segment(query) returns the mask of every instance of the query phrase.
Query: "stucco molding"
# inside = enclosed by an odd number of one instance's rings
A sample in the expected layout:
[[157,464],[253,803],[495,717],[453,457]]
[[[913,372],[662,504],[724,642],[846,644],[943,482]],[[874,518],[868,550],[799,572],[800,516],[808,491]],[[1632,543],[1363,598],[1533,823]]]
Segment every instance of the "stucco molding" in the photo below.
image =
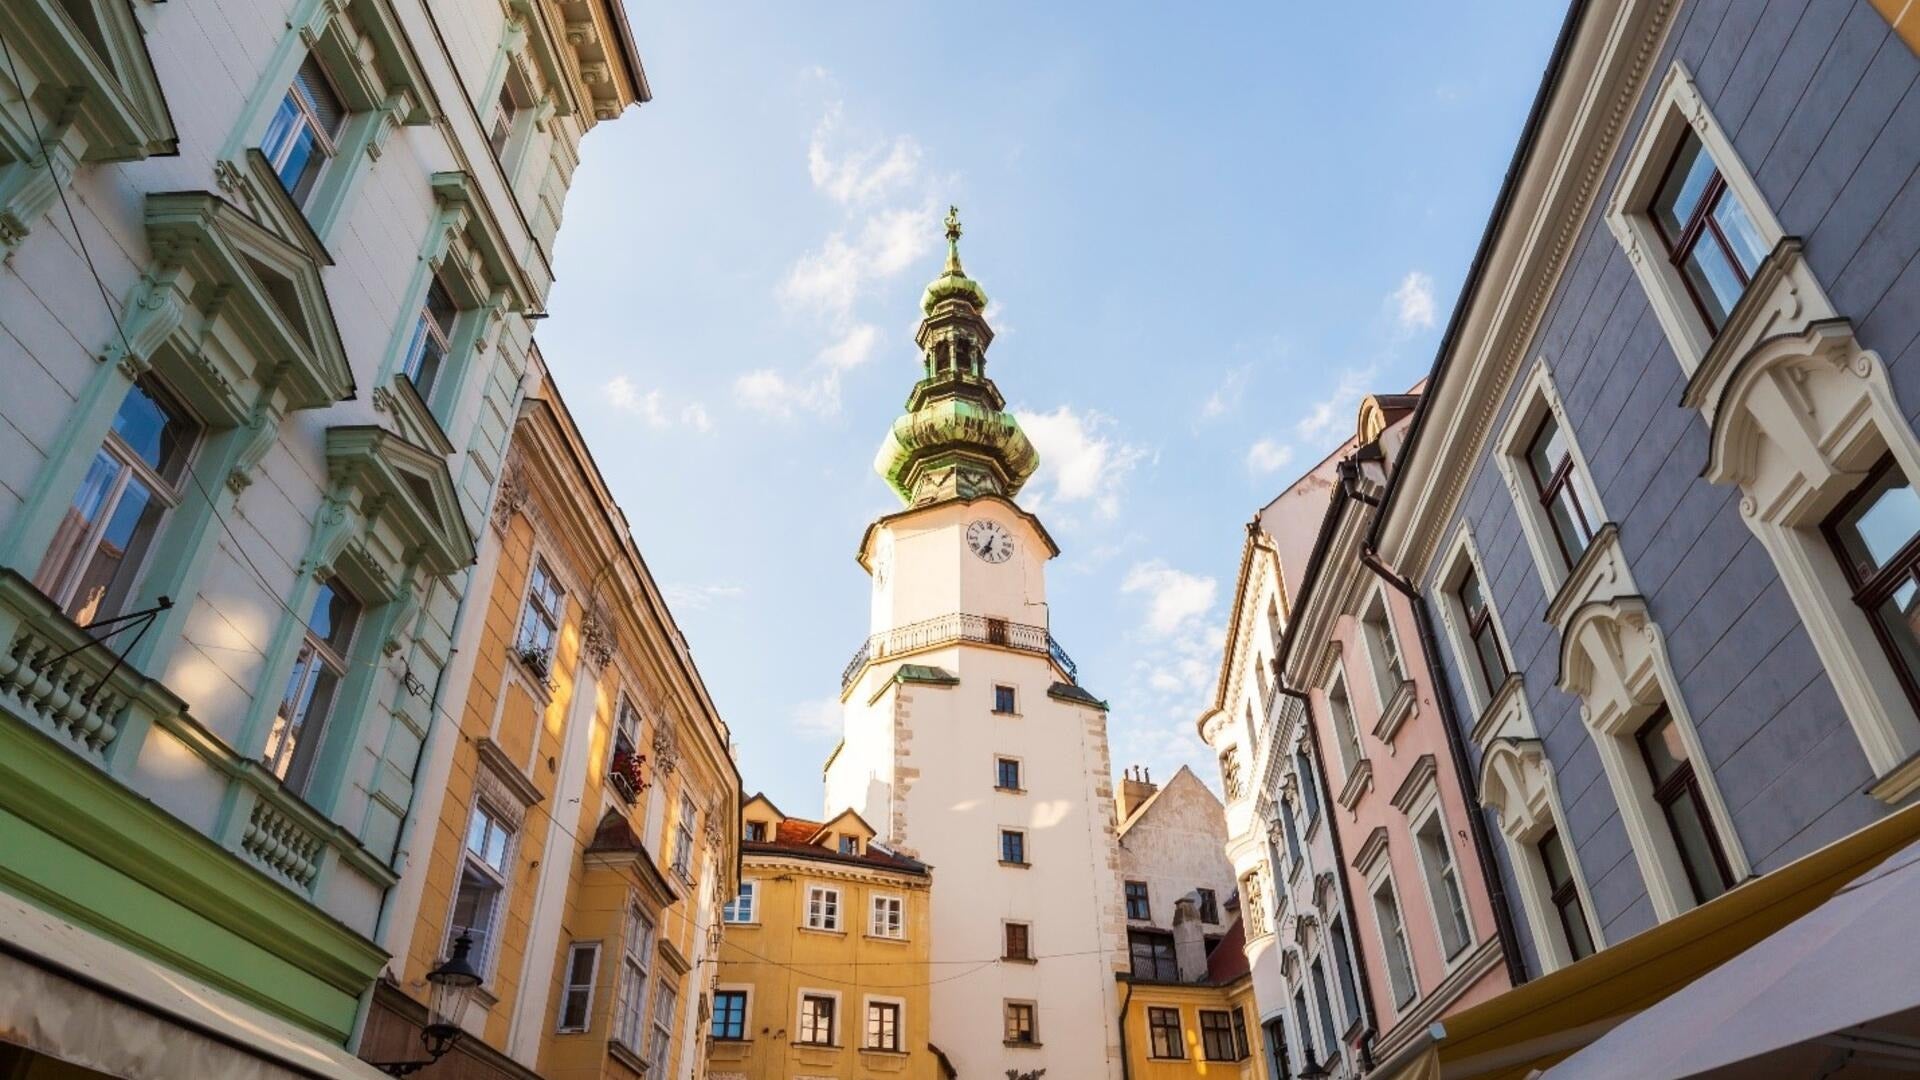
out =
[[1681,404],[1700,411],[1711,425],[1706,480],[1739,488],[1741,518],[1769,552],[1877,779],[1873,795],[1894,803],[1920,787],[1920,775],[1901,768],[1920,751],[1920,727],[1891,664],[1821,530],[1836,506],[1864,482],[1878,462],[1889,455],[1907,478],[1920,477],[1920,442],[1896,400],[1883,359],[1859,342],[1852,322],[1838,314],[1805,261],[1801,241],[1787,236],[1769,254],[1686,388]]
[[1697,309],[1656,228],[1648,210],[1687,131],[1693,131],[1725,181],[1729,192],[1746,212],[1767,247],[1780,243],[1784,232],[1725,130],[1718,123],[1683,62],[1674,60],[1655,93],[1648,115],[1628,153],[1623,171],[1605,210],[1605,221],[1627,255],[1683,371],[1693,375],[1717,340]]
[[1692,763],[1709,818],[1714,824],[1733,879],[1738,882],[1752,873],[1749,862],[1685,701],[1661,631],[1638,594],[1590,600],[1573,613],[1562,641],[1560,688],[1580,699],[1580,714],[1600,756],[1656,914],[1664,921],[1692,907],[1694,902],[1672,833],[1652,796],[1635,736],[1642,724],[1664,705]]
[[1466,465],[1479,459],[1525,352],[1556,289],[1642,93],[1678,7],[1674,0],[1614,0],[1590,4],[1541,118],[1536,147],[1521,166],[1499,228],[1485,250],[1485,273],[1464,304],[1452,351],[1464,368],[1431,384],[1424,402],[1421,441],[1403,453],[1394,487],[1402,494],[1389,500],[1379,527],[1381,554],[1386,561],[1417,577],[1424,574],[1477,471]]

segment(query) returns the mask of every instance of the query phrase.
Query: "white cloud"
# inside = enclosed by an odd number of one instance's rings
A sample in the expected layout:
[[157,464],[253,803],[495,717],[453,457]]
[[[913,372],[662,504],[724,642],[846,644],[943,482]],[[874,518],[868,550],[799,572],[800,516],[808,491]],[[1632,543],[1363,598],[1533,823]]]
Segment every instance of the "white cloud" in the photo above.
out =
[[[797,382],[772,369],[759,369],[739,375],[733,383],[733,399],[742,407],[770,416],[784,418],[792,416],[796,410],[832,412],[838,408],[837,382],[830,374],[815,383]],[[826,404],[830,396],[832,405]]]
[[847,204],[870,201],[896,188],[912,184],[918,177],[923,150],[911,135],[898,135],[889,140],[872,141],[855,148],[843,149],[844,105],[834,101],[815,126],[808,148],[809,174],[814,187],[836,202]]
[[1396,319],[1401,330],[1408,333],[1418,330],[1431,329],[1435,324],[1435,301],[1432,278],[1422,271],[1415,270],[1409,272],[1391,296],[1396,312]]
[[[809,175],[814,188],[845,209],[841,221],[816,247],[798,257],[775,287],[776,298],[790,310],[809,317],[829,338],[806,367],[787,372],[766,368],[746,372],[734,380],[734,398],[741,406],[773,417],[791,417],[797,412],[834,413],[839,410],[843,375],[871,361],[880,343],[878,328],[854,314],[875,284],[891,279],[925,258],[939,240],[938,215],[921,168],[923,152],[912,135],[857,142],[845,134],[845,106],[835,100],[814,127],[807,154]],[[809,70],[808,78],[831,84],[831,74]]]
[[684,610],[701,610],[712,606],[716,601],[734,598],[743,594],[745,590],[742,586],[727,583],[706,584],[670,583],[663,586],[662,591],[670,606]]
[[614,408],[640,418],[649,427],[656,430],[667,430],[677,423],[703,433],[711,429],[711,419],[701,402],[690,402],[675,411],[668,407],[664,393],[657,388],[643,391],[627,376],[619,375],[608,381],[603,388],[607,400]]
[[844,731],[840,701],[830,697],[801,702],[794,707],[791,714],[791,722],[794,733],[804,738],[818,740],[839,738]]
[[1270,474],[1284,467],[1292,460],[1293,452],[1292,447],[1270,438],[1262,438],[1254,443],[1249,449],[1246,459],[1247,469],[1257,474]]
[[1250,378],[1252,368],[1251,364],[1243,364],[1229,371],[1220,384],[1209,396],[1201,407],[1201,419],[1213,420],[1237,409]]
[[829,369],[836,372],[849,370],[865,364],[872,356],[878,343],[879,331],[873,324],[859,323],[850,328],[842,337],[820,351],[819,358]]
[[1364,390],[1374,375],[1374,368],[1369,366],[1363,369],[1351,370],[1344,373],[1329,396],[1313,404],[1295,426],[1296,433],[1302,440],[1315,440],[1325,436],[1336,423],[1353,418]]
[[1089,503],[1100,517],[1110,520],[1117,517],[1127,476],[1146,453],[1113,433],[1114,421],[1095,411],[1078,412],[1064,404],[1048,414],[1017,410],[1014,415],[1039,452],[1041,463],[1036,480],[1036,503]]
[[1218,582],[1213,578],[1196,575],[1171,567],[1162,560],[1155,559],[1135,564],[1126,575],[1121,588],[1125,594],[1143,593],[1148,598],[1147,629],[1157,636],[1169,637],[1190,628],[1213,607]]

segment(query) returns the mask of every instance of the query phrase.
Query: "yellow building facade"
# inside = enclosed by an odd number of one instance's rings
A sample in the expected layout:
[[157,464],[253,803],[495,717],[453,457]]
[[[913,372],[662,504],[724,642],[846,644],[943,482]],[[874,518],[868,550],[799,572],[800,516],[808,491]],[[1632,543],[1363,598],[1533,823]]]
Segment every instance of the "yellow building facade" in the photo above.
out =
[[1259,1041],[1251,977],[1245,973],[1225,984],[1197,983],[1191,984],[1124,981],[1121,987],[1122,1017],[1129,1077],[1133,1080],[1189,1080],[1196,1077],[1254,1080],[1294,1074],[1268,1070],[1268,1049]]
[[408,946],[377,992],[363,1052],[372,1058],[412,1043],[428,996],[427,974],[465,933],[483,981],[452,1056],[435,1067],[450,1076],[572,1079],[703,1076],[702,1022],[710,1006],[711,957],[721,905],[737,889],[739,783],[727,734],[667,608],[550,377],[539,369],[516,424],[478,580],[487,588],[458,735],[450,747],[427,859]]
[[873,843],[874,829],[850,810],[825,823],[789,817],[758,794],[743,806],[739,888],[724,914],[707,1048],[709,1080],[784,1080],[793,1076],[927,1080],[953,1075],[929,1040],[930,875],[928,867]]

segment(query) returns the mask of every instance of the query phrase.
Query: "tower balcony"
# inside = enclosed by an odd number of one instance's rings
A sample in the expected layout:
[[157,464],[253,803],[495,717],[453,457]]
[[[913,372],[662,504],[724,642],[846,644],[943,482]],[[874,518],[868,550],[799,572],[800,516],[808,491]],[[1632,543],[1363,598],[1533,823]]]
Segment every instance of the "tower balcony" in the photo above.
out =
[[953,613],[915,622],[870,636],[859,648],[843,671],[841,684],[843,694],[868,666],[874,663],[960,642],[975,643],[1048,657],[1070,683],[1077,683],[1077,666],[1045,626],[1012,622],[1005,619],[961,613]]

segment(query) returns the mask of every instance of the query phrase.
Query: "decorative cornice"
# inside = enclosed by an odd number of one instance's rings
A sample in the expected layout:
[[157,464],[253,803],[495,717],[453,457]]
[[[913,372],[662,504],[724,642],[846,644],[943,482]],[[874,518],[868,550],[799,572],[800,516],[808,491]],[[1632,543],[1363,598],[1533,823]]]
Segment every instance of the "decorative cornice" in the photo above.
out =
[[1435,755],[1427,753],[1418,758],[1392,796],[1391,804],[1403,814],[1411,814],[1424,794],[1435,787],[1437,776],[1437,761]]
[[[1378,527],[1384,554],[1404,572],[1420,576],[1432,559],[1475,471],[1459,464],[1479,459],[1547,305],[1558,285],[1569,251],[1590,220],[1600,183],[1617,151],[1625,124],[1635,111],[1677,6],[1674,0],[1616,0],[1591,4],[1579,31],[1571,34],[1567,64],[1551,88],[1543,88],[1539,127],[1514,170],[1513,199],[1528,198],[1520,211],[1503,205],[1482,249],[1487,276],[1471,283],[1455,316],[1463,335],[1439,359],[1393,485]],[[1467,365],[1463,371],[1448,371],[1450,357]],[[1447,427],[1426,432],[1427,419]]]

